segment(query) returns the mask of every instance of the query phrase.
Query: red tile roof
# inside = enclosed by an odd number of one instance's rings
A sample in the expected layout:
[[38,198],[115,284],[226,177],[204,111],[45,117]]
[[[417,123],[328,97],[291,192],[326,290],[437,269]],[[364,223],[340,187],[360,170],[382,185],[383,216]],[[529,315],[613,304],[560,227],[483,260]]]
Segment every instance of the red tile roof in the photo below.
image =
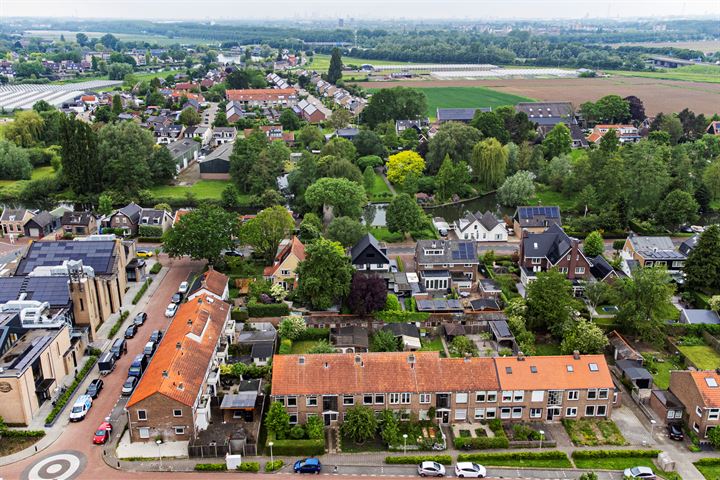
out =
[[213,269],[211,269],[202,274],[201,283],[198,290],[206,290],[222,298],[229,280],[229,277]]
[[268,277],[273,276],[277,270],[290,254],[294,255],[299,261],[305,260],[305,248],[303,243],[295,236],[293,236],[290,242],[287,243],[284,248],[279,251],[275,258],[272,266],[265,267],[263,274]]
[[287,88],[285,89],[251,89],[229,90],[226,91],[227,100],[232,101],[277,101],[288,97],[297,95],[297,91],[293,88]]
[[[548,389],[559,390],[584,389],[591,388],[613,388],[614,386],[607,363],[603,355],[583,355],[576,359],[571,355],[564,356],[542,356],[524,357],[524,361],[519,361],[517,357],[496,357],[495,361],[500,387],[504,390],[544,390]],[[595,366],[597,370],[591,369],[591,365]]]
[[127,404],[128,408],[155,394],[160,394],[192,407],[203,385],[208,367],[214,355],[218,339],[222,337],[224,325],[229,315],[230,305],[209,295],[201,295],[181,305],[175,317],[168,327],[158,348]]
[[[690,371],[689,373],[698,390],[703,398],[705,407],[712,408],[720,408],[720,375],[715,371]],[[714,380],[716,387],[711,387],[707,379]]]

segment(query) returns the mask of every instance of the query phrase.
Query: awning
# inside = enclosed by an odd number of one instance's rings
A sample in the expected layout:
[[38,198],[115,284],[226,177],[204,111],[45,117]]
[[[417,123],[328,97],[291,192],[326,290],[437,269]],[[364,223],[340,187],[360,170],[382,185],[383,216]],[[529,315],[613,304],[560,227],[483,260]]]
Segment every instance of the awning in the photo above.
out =
[[251,391],[246,391],[236,394],[226,394],[223,398],[220,408],[221,410],[230,409],[254,409],[257,397],[257,392]]
[[55,379],[53,378],[46,378],[36,385],[36,392],[39,393],[43,393],[48,391],[51,386],[55,383]]

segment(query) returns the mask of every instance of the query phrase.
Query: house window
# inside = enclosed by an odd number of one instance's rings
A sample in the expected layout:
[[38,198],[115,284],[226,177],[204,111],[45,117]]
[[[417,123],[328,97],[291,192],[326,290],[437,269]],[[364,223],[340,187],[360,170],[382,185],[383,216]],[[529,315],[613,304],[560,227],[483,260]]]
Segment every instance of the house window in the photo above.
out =
[[381,404],[381,405],[385,403],[385,395],[383,394],[376,394],[375,397],[375,404]]
[[431,395],[426,393],[419,395],[419,403],[424,404],[429,404],[431,401]]
[[363,397],[363,405],[372,405],[373,403],[373,395],[371,394],[365,394]]
[[590,417],[595,416],[595,406],[593,405],[587,405],[585,411],[585,416]]
[[487,402],[493,403],[497,401],[497,391],[488,391],[487,394]]
[[524,399],[524,391],[514,391],[513,400],[515,402],[522,402]]
[[479,420],[481,420],[485,418],[485,409],[483,408],[476,408],[474,412],[474,419]]
[[500,409],[500,418],[503,419],[509,419],[511,415],[511,409],[508,407],[504,407]]
[[593,400],[597,399],[597,390],[593,389],[587,391],[587,399],[589,400]]
[[542,416],[542,409],[540,408],[531,408],[530,411],[530,418],[541,418]]
[[698,417],[702,417],[703,415],[702,416],[702,411],[700,407],[698,406],[696,406],[696,414]]
[[456,410],[455,411],[455,417],[454,415],[455,420],[459,420],[462,421],[466,420],[467,416],[467,410],[465,409],[458,409]]
[[536,265],[537,265],[541,264],[541,258],[532,258],[531,260],[531,264]]
[[464,392],[462,392],[456,394],[456,403],[460,404],[464,404],[467,403],[468,398],[468,394]]
[[139,428],[138,433],[139,431],[139,436],[141,439],[145,439],[150,438],[150,429],[146,427],[141,427],[143,428]]
[[576,267],[575,270],[575,274],[577,275],[581,275],[585,273],[585,268],[583,267]]
[[[318,404],[318,400],[316,396],[310,396],[306,397],[306,406],[309,407],[316,407]],[[372,403],[372,397],[369,398],[371,398],[370,403]]]
[[477,391],[476,394],[476,402],[485,402],[486,400],[486,392],[484,391]]
[[390,393],[389,396],[389,403],[392,404],[399,404],[400,402],[400,394],[398,393]]
[[608,399],[608,389],[600,389],[598,392],[598,398],[601,399]]
[[568,400],[576,401],[579,400],[579,391],[577,390],[571,390],[567,392],[567,396]]
[[173,412],[173,416],[176,417],[182,417],[182,410],[180,409],[174,409]]
[[513,407],[512,412],[512,417],[513,419],[517,419],[522,418],[522,415],[523,407]]
[[286,406],[285,397],[276,397],[275,400],[275,402],[277,402],[283,405],[284,406]]
[[607,407],[604,405],[598,405],[596,409],[596,416],[606,416]]
[[185,427],[175,427],[174,429],[175,435],[184,435],[185,433]]
[[568,272],[568,268],[566,267],[560,267],[559,270],[559,272],[563,274],[567,274]]
[[503,391],[502,394],[502,402],[504,403],[511,402],[512,400],[513,395],[513,391]]
[[297,397],[293,397],[287,397],[287,407],[297,407]]
[[297,413],[290,413],[289,416],[289,422],[292,426],[293,425],[298,423],[298,417]]
[[344,395],[343,398],[343,405],[347,406],[349,405],[350,406],[354,405],[354,396],[350,395]]
[[401,403],[404,404],[410,404],[411,402],[411,393],[401,393],[400,398],[401,396]]
[[281,270],[281,275],[286,276],[290,275],[290,270]]
[[237,410],[233,411],[233,418],[236,419],[240,419],[244,418],[244,412],[241,410]]
[[697,423],[695,421],[693,424],[693,429],[695,432],[699,432],[699,427]]
[[708,415],[708,420],[718,420],[720,417],[720,409],[716,408],[714,408],[709,410]]
[[146,410],[137,410],[137,414],[138,420],[147,420],[147,414]]
[[532,391],[531,397],[531,401],[534,402],[542,402],[544,399],[544,391],[540,390],[541,391]]
[[575,407],[568,407],[566,410],[566,417],[576,417],[577,415],[577,408]]
[[485,413],[486,419],[495,419],[496,417],[496,409],[494,408],[488,408]]

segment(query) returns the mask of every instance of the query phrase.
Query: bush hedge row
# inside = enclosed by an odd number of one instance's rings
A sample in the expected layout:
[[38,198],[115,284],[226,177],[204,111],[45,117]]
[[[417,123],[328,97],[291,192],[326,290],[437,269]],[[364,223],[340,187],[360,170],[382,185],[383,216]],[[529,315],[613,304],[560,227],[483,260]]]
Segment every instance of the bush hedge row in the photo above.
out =
[[311,327],[303,330],[298,336],[296,340],[328,340],[330,333],[330,328],[317,328]]
[[251,301],[247,307],[249,317],[280,317],[289,315],[289,306],[284,302],[272,304],[264,304]]
[[241,464],[236,467],[238,471],[255,473],[259,472],[260,467],[258,462],[242,462]]
[[135,296],[132,301],[132,304],[135,305],[139,302],[142,297],[147,290],[149,286],[152,282],[152,278],[148,278],[143,284]]
[[70,386],[59,398],[57,402],[45,420],[45,424],[52,424],[63,409],[75,391],[96,363],[98,358],[97,356],[90,356],[82,368],[79,372]]
[[243,309],[242,310],[240,307],[236,307],[232,309],[231,314],[231,318],[236,321],[242,321],[240,322],[247,320],[249,317],[247,310]]
[[227,467],[225,463],[200,463],[195,465],[194,469],[197,471],[226,471]]
[[276,461],[268,462],[266,463],[264,469],[265,472],[272,472],[278,470],[284,466],[284,461],[282,460],[274,460]]
[[0,437],[17,438],[35,438],[44,437],[46,433],[44,430],[22,430],[4,429],[0,431]]
[[695,465],[706,466],[711,466],[720,465],[720,458],[702,458],[694,463]]
[[109,338],[112,339],[117,333],[120,329],[124,321],[128,318],[129,314],[129,311],[123,310],[120,315],[118,319],[112,327],[109,333]]
[[300,456],[307,457],[321,455],[325,453],[325,442],[324,437],[320,439],[305,439],[297,440],[291,439],[281,440],[273,439],[273,454],[279,456]]
[[556,450],[547,450],[549,451],[537,452],[519,452],[495,453],[482,453],[460,454],[458,456],[458,461],[480,462],[491,460],[511,460],[515,459],[520,460],[556,460],[567,459],[566,453]]
[[379,311],[374,314],[376,319],[380,320],[387,323],[398,323],[426,321],[429,317],[429,313],[423,312],[395,311]]
[[138,229],[138,236],[145,238],[154,238],[157,239],[163,236],[163,231],[162,227],[158,226],[150,225],[140,225]]
[[641,449],[635,450],[631,449],[629,450],[577,450],[572,453],[572,458],[577,459],[617,458],[630,457],[642,457],[653,458],[658,456],[661,451],[659,450],[653,450]]
[[157,262],[151,267],[150,272],[152,274],[156,274],[160,272],[162,268],[162,265],[158,262]]
[[389,456],[385,457],[385,464],[419,464],[425,461],[433,461],[445,465],[452,465],[452,457],[449,455],[415,455],[413,456]]

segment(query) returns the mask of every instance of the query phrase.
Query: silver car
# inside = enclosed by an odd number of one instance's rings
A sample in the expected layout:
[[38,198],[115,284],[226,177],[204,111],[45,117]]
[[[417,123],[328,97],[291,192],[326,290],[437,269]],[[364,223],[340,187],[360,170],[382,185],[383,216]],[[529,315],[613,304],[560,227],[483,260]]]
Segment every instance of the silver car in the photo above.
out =
[[427,476],[442,477],[445,475],[445,467],[437,462],[431,461],[425,461],[418,465],[417,471],[419,475],[423,477]]

